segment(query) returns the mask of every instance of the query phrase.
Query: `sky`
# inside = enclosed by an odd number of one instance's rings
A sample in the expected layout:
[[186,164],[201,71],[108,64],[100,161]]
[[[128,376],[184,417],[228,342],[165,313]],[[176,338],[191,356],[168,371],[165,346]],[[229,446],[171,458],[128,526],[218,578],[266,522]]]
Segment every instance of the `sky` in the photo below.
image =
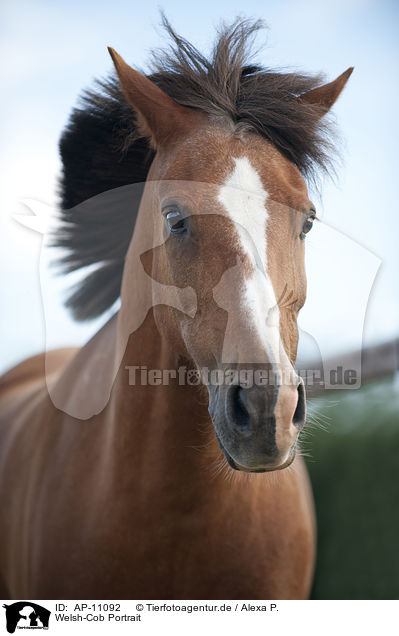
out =
[[267,46],[257,57],[264,66],[323,73],[330,81],[351,65],[355,70],[333,111],[340,134],[342,160],[336,181],[322,181],[321,194],[311,193],[322,221],[307,239],[308,300],[299,318],[305,344],[311,332],[325,354],[383,341],[399,334],[399,306],[398,287],[399,253],[396,243],[399,232],[397,177],[399,42],[399,4],[388,0],[292,0],[268,1],[206,0],[193,4],[176,0],[137,2],[70,1],[3,0],[0,8],[1,96],[0,200],[0,371],[48,347],[82,344],[97,330],[102,321],[79,325],[73,323],[52,287],[64,285],[49,272],[40,273],[41,236],[14,221],[13,214],[26,212],[25,199],[41,202],[45,210],[57,207],[57,180],[61,170],[57,142],[80,92],[113,69],[106,47],[111,45],[134,67],[146,71],[150,50],[165,43],[158,10],[162,7],[175,29],[201,49],[209,52],[218,23],[231,21],[238,15],[264,19],[268,25]]

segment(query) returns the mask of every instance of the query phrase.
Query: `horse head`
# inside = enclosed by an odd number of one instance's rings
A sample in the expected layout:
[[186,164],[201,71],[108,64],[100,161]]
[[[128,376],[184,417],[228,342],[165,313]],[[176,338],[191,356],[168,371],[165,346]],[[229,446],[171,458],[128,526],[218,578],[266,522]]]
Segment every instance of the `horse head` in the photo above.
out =
[[[133,263],[137,253],[138,237],[152,235],[157,246],[141,255],[142,265],[151,279],[172,289],[195,289],[196,311],[179,311],[171,304],[156,303],[154,314],[157,328],[178,357],[184,358],[194,369],[233,374],[234,381],[208,382],[209,409],[218,441],[229,464],[239,470],[262,472],[284,468],[293,461],[298,434],[304,424],[306,410],[304,385],[294,369],[298,340],[297,317],[306,297],[306,279],[304,263],[305,237],[312,227],[316,212],[297,161],[284,151],[284,143],[277,144],[263,136],[243,117],[238,122],[229,116],[227,104],[224,114],[217,109],[209,97],[209,108],[195,108],[195,102],[178,103],[152,81],[131,68],[114,50],[110,50],[124,95],[137,114],[137,124],[142,134],[149,139],[155,154],[146,182],[133,240],[127,254],[122,285],[121,316],[128,320],[132,301]],[[298,96],[280,96],[280,128],[289,136],[290,114],[300,111],[303,137],[314,135],[321,119],[338,97],[353,69],[349,69],[333,82],[313,88]],[[262,91],[258,91],[250,106],[253,113],[273,107],[262,103]],[[198,79],[196,90],[197,99],[204,102],[208,79]],[[250,373],[255,380],[249,385],[243,379]],[[170,75],[170,82],[179,82],[179,76]],[[226,78],[226,85],[235,79]]]

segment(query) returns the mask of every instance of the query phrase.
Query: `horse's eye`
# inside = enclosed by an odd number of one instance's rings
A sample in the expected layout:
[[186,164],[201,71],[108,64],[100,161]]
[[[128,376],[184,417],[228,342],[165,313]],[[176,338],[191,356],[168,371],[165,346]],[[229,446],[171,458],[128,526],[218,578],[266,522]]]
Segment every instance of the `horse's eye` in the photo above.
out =
[[305,221],[300,234],[300,239],[303,240],[308,232],[312,229],[313,226],[314,216],[309,216]]
[[178,210],[169,210],[165,215],[167,225],[171,233],[177,234],[181,234],[187,231],[187,226],[186,220]]

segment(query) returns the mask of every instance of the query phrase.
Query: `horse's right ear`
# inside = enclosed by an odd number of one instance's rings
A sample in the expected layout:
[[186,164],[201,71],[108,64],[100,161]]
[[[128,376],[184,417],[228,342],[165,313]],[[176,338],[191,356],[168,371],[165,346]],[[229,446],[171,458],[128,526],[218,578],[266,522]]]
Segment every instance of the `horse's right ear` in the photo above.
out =
[[116,69],[121,87],[128,101],[138,114],[138,125],[141,133],[150,138],[154,147],[163,146],[180,136],[187,135],[204,115],[198,111],[182,106],[173,100],[149,79],[137,71],[131,68],[113,48],[107,47]]

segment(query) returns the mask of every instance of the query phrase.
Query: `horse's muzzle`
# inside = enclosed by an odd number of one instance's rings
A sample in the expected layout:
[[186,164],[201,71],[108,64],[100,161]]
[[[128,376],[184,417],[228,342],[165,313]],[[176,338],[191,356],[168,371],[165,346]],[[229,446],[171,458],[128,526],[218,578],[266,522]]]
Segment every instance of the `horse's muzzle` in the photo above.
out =
[[213,421],[218,442],[230,466],[235,469],[250,472],[263,472],[282,469],[291,464],[295,456],[295,451],[298,435],[305,422],[306,408],[305,392],[302,380],[298,379],[297,385],[274,385],[244,387],[239,384],[229,386],[209,387],[210,399],[209,411]]

